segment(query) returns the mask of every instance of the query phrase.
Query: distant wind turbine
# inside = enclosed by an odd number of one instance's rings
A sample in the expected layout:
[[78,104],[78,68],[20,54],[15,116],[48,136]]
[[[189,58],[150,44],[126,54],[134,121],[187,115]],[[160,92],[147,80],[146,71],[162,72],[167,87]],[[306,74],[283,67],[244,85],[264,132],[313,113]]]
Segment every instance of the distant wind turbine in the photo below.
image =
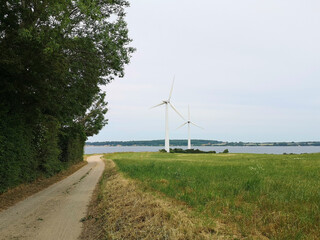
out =
[[200,128],[203,129],[203,128],[197,125],[190,120],[190,109],[188,104],[188,118],[187,122],[183,123],[182,125],[177,128],[178,129],[182,127],[187,124],[188,124],[188,149],[191,149],[191,145],[190,130],[190,124],[191,124]]
[[173,105],[170,101],[171,99],[173,88],[174,82],[174,78],[172,84],[172,85],[168,100],[163,100],[162,103],[156,105],[150,108],[155,108],[162,105],[165,105],[165,149],[168,153],[170,151],[169,142],[169,133],[168,116],[168,106],[170,105],[173,110],[182,118],[184,119],[184,118]]

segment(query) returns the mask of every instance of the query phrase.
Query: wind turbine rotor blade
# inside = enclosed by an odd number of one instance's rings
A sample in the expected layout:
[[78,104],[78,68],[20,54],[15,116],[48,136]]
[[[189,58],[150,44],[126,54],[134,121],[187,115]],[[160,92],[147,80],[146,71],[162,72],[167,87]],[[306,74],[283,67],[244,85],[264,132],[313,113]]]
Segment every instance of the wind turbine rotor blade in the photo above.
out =
[[177,128],[175,129],[178,129],[182,127],[188,123],[186,122],[184,123],[180,126]]
[[169,96],[168,101],[170,101],[172,94],[174,84],[175,78],[175,76],[174,76],[171,88]]
[[156,105],[150,108],[150,109],[155,108],[164,104],[166,103],[163,102],[161,103]]
[[181,118],[185,120],[185,119],[178,111],[171,103],[169,103],[172,108]]
[[205,128],[201,127],[196,124],[192,122],[190,122],[190,123],[199,128],[203,129]]
[[188,119],[190,122],[190,108],[188,104]]

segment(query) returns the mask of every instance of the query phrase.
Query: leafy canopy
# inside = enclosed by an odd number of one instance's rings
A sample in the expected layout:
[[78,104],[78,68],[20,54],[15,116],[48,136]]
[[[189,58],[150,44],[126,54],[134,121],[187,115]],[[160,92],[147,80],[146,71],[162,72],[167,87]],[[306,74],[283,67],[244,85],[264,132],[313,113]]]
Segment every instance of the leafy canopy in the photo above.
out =
[[77,116],[85,114],[86,110],[92,105],[100,91],[99,86],[108,83],[116,76],[122,77],[124,73],[124,66],[129,63],[130,54],[135,50],[127,45],[132,41],[128,37],[127,25],[124,20],[125,13],[123,9],[129,5],[127,1],[121,0],[104,0],[100,1],[68,0],[24,0],[20,1],[10,0],[0,2],[0,59],[1,93],[3,102],[9,103],[14,101],[11,107],[20,107],[33,115],[35,111],[56,116],[60,121],[67,123],[74,120]]

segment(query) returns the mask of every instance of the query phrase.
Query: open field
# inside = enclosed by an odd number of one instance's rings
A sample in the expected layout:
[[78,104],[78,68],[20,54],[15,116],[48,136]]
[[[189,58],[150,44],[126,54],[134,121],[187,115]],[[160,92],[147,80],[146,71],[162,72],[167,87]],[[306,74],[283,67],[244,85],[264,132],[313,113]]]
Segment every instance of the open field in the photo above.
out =
[[135,180],[124,178],[122,174],[116,170],[115,163],[108,158],[105,162],[105,170],[101,179],[95,190],[86,216],[83,220],[83,231],[80,240],[112,239],[119,239],[134,240],[139,239],[166,240],[224,240],[239,239],[239,235],[236,235],[231,229],[226,230],[224,225],[216,221],[208,221],[190,211],[186,205],[179,202],[172,198],[161,198],[154,196],[153,192],[147,192],[142,190]]
[[105,155],[106,158],[114,160],[118,167],[125,175],[138,181],[143,189],[149,192],[159,192],[170,198],[186,203],[196,213],[204,219],[217,219],[230,226],[236,226],[243,237],[265,236],[271,239],[319,239],[320,233],[320,154],[282,155],[248,154],[177,154],[155,153],[116,153]]

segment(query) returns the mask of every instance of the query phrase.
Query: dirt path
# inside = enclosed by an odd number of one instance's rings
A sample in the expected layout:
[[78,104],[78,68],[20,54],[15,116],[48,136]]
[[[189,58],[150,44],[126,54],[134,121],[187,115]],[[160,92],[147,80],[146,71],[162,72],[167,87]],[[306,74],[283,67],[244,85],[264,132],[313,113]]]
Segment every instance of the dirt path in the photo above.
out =
[[81,219],[86,216],[87,206],[91,198],[92,193],[104,169],[104,162],[100,159],[101,155],[97,156],[92,156],[88,158],[88,164],[67,178],[36,194],[0,213],[0,240],[16,239],[49,240],[70,240],[77,239],[81,232],[82,223]]

